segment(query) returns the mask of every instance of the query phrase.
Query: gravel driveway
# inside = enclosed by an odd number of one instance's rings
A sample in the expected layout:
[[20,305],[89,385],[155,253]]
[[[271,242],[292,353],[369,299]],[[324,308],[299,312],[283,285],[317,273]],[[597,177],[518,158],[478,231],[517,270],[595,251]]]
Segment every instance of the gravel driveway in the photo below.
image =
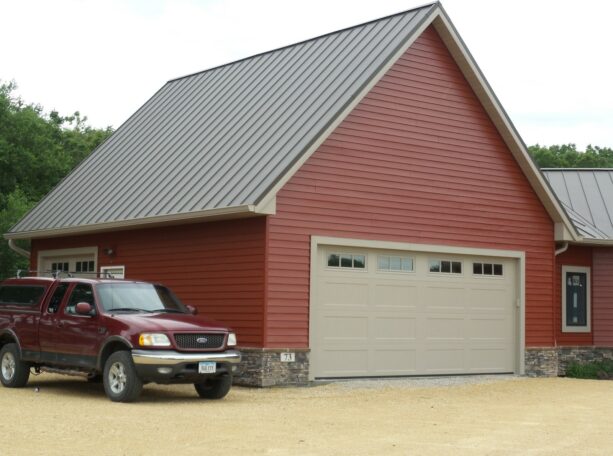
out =
[[229,454],[252,455],[438,455],[501,455],[510,454],[533,455],[608,455],[613,453],[613,427],[611,420],[613,405],[613,382],[564,379],[535,379],[511,377],[474,377],[338,382],[305,388],[251,389],[235,387],[223,401],[200,401],[191,386],[146,386],[140,403],[118,405],[107,400],[100,385],[89,384],[81,379],[45,374],[31,380],[27,388],[15,390],[0,388],[0,455],[72,454],[87,455]]

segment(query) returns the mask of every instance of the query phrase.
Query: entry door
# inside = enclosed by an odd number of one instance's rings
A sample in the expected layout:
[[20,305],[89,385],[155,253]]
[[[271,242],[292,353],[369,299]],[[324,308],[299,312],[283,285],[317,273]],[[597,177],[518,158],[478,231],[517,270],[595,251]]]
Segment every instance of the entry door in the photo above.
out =
[[587,273],[583,272],[569,272],[566,272],[566,325],[570,327],[585,327],[587,324]]

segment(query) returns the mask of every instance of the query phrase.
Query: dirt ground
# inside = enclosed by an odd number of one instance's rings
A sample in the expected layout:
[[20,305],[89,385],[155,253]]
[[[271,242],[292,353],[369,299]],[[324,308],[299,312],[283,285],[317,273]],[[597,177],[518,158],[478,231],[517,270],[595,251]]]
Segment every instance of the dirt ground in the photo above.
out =
[[235,387],[222,401],[200,401],[191,386],[146,386],[141,401],[133,404],[116,404],[107,400],[100,385],[87,384],[83,379],[45,374],[31,379],[25,389],[0,388],[0,455],[54,455],[59,454],[98,455],[218,454],[263,455],[503,455],[510,454],[533,455],[613,455],[613,381],[511,378],[490,383],[455,386],[418,386],[401,383],[374,387],[353,382],[301,388],[251,389]]

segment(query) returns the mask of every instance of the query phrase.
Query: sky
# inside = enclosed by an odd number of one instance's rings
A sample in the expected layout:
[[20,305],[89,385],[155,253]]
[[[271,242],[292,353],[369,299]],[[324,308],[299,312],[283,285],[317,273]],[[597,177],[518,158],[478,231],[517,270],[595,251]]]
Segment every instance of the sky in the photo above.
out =
[[[350,26],[423,5],[425,1],[415,0],[103,0],[0,0],[0,10],[3,16],[0,28],[0,80],[4,82],[14,80],[18,86],[17,94],[27,102],[40,104],[48,111],[55,110],[65,116],[79,110],[93,127],[119,126],[168,80]],[[526,144],[546,145],[572,143],[582,150],[589,144],[613,148],[613,35],[609,24],[613,15],[613,0],[442,0],[444,7]]]

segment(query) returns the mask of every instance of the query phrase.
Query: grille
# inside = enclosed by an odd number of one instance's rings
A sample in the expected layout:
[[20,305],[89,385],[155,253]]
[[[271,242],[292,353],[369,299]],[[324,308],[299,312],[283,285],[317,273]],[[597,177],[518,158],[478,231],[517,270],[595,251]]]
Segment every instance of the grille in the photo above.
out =
[[[174,337],[178,347],[184,349],[215,349],[222,348],[223,346],[225,335],[223,334],[175,334]],[[202,339],[206,339],[205,343],[198,342],[198,339]]]

